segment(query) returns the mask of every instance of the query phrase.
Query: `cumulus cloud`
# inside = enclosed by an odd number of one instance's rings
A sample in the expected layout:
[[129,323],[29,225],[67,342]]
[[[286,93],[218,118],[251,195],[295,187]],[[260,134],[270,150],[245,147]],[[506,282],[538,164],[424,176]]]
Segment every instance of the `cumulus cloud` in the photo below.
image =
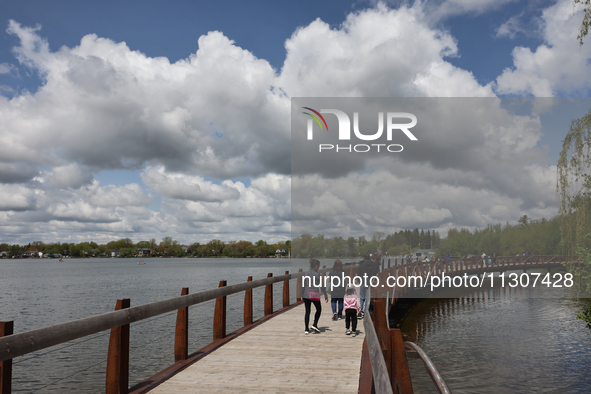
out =
[[471,73],[457,68],[445,61],[444,57],[457,56],[458,50],[454,38],[447,32],[430,27],[419,4],[412,7],[402,6],[396,10],[386,8],[382,3],[376,8],[349,15],[341,27],[333,29],[326,23],[318,19],[307,26],[299,29],[286,42],[287,57],[277,82],[287,94],[293,97],[377,97],[460,96],[477,97],[494,95],[490,86],[480,86]]
[[57,185],[63,187],[71,187],[76,188],[91,183],[93,179],[92,173],[86,169],[83,169],[75,163],[70,163],[70,164],[53,168],[54,169],[46,174],[48,179]]
[[206,181],[203,177],[197,176],[187,175],[179,173],[167,173],[164,167],[160,166],[158,167],[148,167],[142,174],[143,183],[155,190],[160,195],[166,196],[177,199],[196,201],[218,202],[226,200],[230,200],[238,198],[239,192],[234,188],[227,184],[217,185],[210,181]]
[[20,62],[38,72],[46,81],[35,95],[24,94],[11,100],[0,98],[0,110],[3,114],[2,130],[7,136],[3,158],[18,157],[53,166],[65,160],[96,169],[142,169],[146,164],[163,165],[177,171],[196,171],[203,175],[219,178],[260,175],[272,170],[282,173],[289,173],[288,157],[289,153],[288,125],[281,113],[285,113],[287,98],[276,97],[271,88],[275,74],[268,62],[255,57],[218,32],[212,32],[199,39],[199,50],[187,58],[172,64],[165,58],[150,58],[139,52],[130,50],[125,43],[117,43],[91,34],[82,38],[79,46],[72,48],[62,47],[58,52],[51,52],[46,41],[39,36],[38,28],[27,28],[11,20],[8,31],[20,38],[20,45],[14,49]]
[[144,191],[141,186],[135,183],[127,184],[123,186],[108,185],[103,187],[100,186],[98,181],[95,180],[91,185],[81,189],[78,193],[84,200],[89,202],[93,206],[105,208],[112,207],[144,207],[155,203]]
[[39,174],[39,171],[33,166],[27,163],[4,163],[0,162],[0,183],[19,183],[27,181],[32,179]]
[[[555,173],[534,168],[528,168],[528,172],[519,177],[524,183],[523,188],[533,187],[526,199],[530,199],[536,194],[544,197],[536,199],[536,203],[526,206],[521,190],[515,189],[512,193],[500,192],[483,180],[482,187],[477,187],[469,179],[473,174],[453,174],[460,184],[456,185],[445,181],[436,182],[420,177],[404,177],[385,170],[364,174],[352,174],[336,179],[326,179],[316,175],[294,176],[293,182],[292,235],[298,236],[304,233],[321,234],[332,236],[361,236],[377,231],[389,233],[407,228],[432,228],[444,233],[450,228],[460,226],[472,229],[485,227],[489,224],[515,221],[524,214],[533,217],[550,217],[556,214],[557,203],[553,196],[555,184]],[[421,167],[416,172],[429,171],[445,179],[447,171]],[[540,176],[541,183],[524,180]]]
[[[434,228],[443,233],[451,227],[483,228],[489,224],[513,222],[524,214],[534,218],[551,217],[557,214],[558,204],[555,192],[556,167],[547,165],[547,153],[539,144],[544,128],[539,111],[556,106],[555,113],[573,104],[570,100],[544,99],[521,100],[492,98],[468,99],[435,99],[318,99],[311,104],[320,108],[355,108],[360,111],[367,110],[363,103],[368,102],[372,113],[390,108],[403,108],[413,112],[419,121],[412,130],[418,141],[403,140],[404,150],[399,153],[389,153],[384,150],[365,153],[334,149],[320,153],[317,144],[328,142],[323,139],[308,141],[298,130],[305,130],[305,126],[294,122],[292,165],[294,172],[292,183],[292,223],[294,236],[306,233],[347,236],[369,234],[375,231],[391,232],[410,227]],[[330,143],[347,146],[366,141],[338,141],[335,134]],[[293,105],[300,108],[307,99],[298,99]],[[336,125],[329,123],[328,128],[335,131]],[[388,143],[384,139],[370,142]],[[325,139],[328,133],[320,133]]]
[[[206,234],[206,240],[216,237],[226,239],[261,239],[263,234],[272,234],[271,239],[283,239],[290,235],[290,191],[291,180],[289,176],[276,174],[268,174],[263,177],[253,179],[248,188],[243,182],[226,180],[222,182],[222,187],[235,191],[236,195],[225,193],[226,199],[221,198],[223,194],[218,194],[219,199],[215,201],[176,197],[168,195],[163,197],[161,213],[167,217],[174,218],[174,225],[179,233],[192,234]],[[169,174],[174,177],[179,174]],[[184,213],[179,216],[178,212]]]
[[34,209],[36,200],[36,196],[34,191],[20,185],[0,185],[0,211],[24,211]]
[[513,67],[505,69],[496,81],[496,90],[499,94],[520,95],[533,95],[539,97],[547,97],[567,94],[584,95],[591,85],[591,50],[588,45],[579,46],[577,37],[583,16],[582,10],[578,8],[573,9],[572,1],[566,0],[561,0],[544,10],[541,19],[541,27],[544,43],[533,50],[529,48],[518,46],[513,51]]

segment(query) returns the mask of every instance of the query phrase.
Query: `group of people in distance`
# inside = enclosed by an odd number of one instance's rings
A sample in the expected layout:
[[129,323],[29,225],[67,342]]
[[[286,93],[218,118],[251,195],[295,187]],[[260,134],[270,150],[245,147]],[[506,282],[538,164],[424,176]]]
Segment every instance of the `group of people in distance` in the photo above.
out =
[[[331,295],[332,321],[342,320],[344,311],[346,335],[357,336],[357,319],[363,318],[370,304],[371,296],[371,289],[368,281],[363,280],[360,288],[360,297],[357,296],[355,287],[352,286],[352,282],[339,280],[339,285],[331,286]],[[302,297],[305,307],[304,323],[306,335],[313,331],[319,333],[318,322],[321,315],[321,297],[323,293],[326,303],[328,303],[328,293],[319,273],[320,263],[317,259],[310,259],[310,270],[304,275]],[[380,268],[381,256],[380,250],[372,254],[366,254],[358,268],[356,276],[369,278],[378,274]],[[344,275],[343,263],[339,260],[335,260],[332,270],[328,274],[327,284],[332,284],[330,277],[334,276],[342,279]],[[309,325],[312,303],[316,308],[313,324]]]
[[[487,256],[485,252],[483,252],[481,256],[480,256],[482,260],[486,265],[487,261],[489,266],[496,264],[497,257],[496,253]],[[530,255],[528,250],[522,254],[525,263],[528,263]],[[515,256],[515,260],[519,263],[521,262],[520,255],[518,252]]]

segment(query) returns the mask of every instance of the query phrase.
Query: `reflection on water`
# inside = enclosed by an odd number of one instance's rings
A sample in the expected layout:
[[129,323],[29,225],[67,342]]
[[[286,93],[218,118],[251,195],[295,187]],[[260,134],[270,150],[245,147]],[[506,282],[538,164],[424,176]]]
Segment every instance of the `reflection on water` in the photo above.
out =
[[[496,288],[466,293],[465,297],[450,299],[431,299],[423,301],[412,311],[401,327],[405,340],[413,341],[423,348],[438,368],[453,393],[591,393],[591,332],[582,321],[576,319],[577,308],[569,298],[568,289],[538,288]],[[415,393],[437,393],[420,360],[409,360]]]
[[[179,296],[183,287],[189,287],[190,293],[216,288],[221,280],[227,280],[229,285],[245,282],[249,275],[255,280],[266,278],[268,273],[278,276],[297,267],[297,261],[286,259],[158,259],[147,259],[145,265],[138,265],[134,259],[66,259],[62,262],[46,259],[24,260],[0,260],[0,321],[14,320],[14,329],[17,333],[112,311],[118,298],[131,298],[131,307]],[[101,333],[13,359],[13,393],[46,392],[104,392],[106,363],[109,331]],[[176,311],[151,319],[132,324],[130,330],[130,386],[135,384],[174,363],[174,333],[176,321]],[[213,311],[215,300],[189,308],[189,352],[194,352],[212,341]],[[244,293],[227,296],[227,333],[231,332],[243,326]],[[263,316],[264,287],[253,289],[253,312],[255,320]],[[282,307],[282,282],[274,285],[274,311]],[[291,302],[295,301],[295,280],[290,285]],[[308,263],[301,260],[301,267],[307,269]]]

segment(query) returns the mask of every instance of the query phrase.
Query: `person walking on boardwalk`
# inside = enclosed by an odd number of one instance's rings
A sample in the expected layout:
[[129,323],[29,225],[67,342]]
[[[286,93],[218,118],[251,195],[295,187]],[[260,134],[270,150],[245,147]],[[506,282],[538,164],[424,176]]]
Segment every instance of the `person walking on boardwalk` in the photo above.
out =
[[360,289],[360,307],[361,307],[358,317],[362,318],[365,311],[366,305],[367,298],[369,298],[369,292],[367,288],[367,279],[363,278],[368,276],[367,272],[368,268],[371,263],[369,253],[364,254],[363,259],[360,263],[357,272],[358,277],[362,278]]
[[[331,288],[331,305],[333,316],[332,320],[336,321],[343,318],[343,298],[345,294],[345,282],[343,279],[344,275],[343,266],[341,260],[335,260],[332,270],[328,274],[330,278]],[[333,282],[333,277],[339,278],[337,282],[335,278]],[[336,286],[338,281],[338,286]]]
[[[345,295],[344,299],[345,317],[346,331],[346,335],[356,336],[357,330],[357,315],[361,310],[360,302],[355,292],[355,288],[348,288]],[[351,332],[350,327],[352,330]]]
[[379,265],[372,260],[373,255],[369,254],[365,254],[364,259],[359,266],[357,275],[362,278],[362,283],[360,289],[360,303],[361,309],[359,314],[359,318],[363,318],[370,305],[371,299],[371,292],[370,281],[371,277],[376,275],[379,271]]
[[[321,313],[321,305],[320,301],[321,295],[321,290],[324,295],[326,303],[328,300],[328,296],[325,288],[322,284],[322,279],[318,271],[321,263],[315,259],[310,259],[310,269],[303,277],[302,285],[303,287],[302,297],[305,305],[305,314],[304,318],[305,328],[305,335],[309,334],[311,329],[316,332],[320,332],[318,327],[318,323]],[[310,326],[309,324],[311,308],[311,304],[314,304],[316,311],[313,324]]]

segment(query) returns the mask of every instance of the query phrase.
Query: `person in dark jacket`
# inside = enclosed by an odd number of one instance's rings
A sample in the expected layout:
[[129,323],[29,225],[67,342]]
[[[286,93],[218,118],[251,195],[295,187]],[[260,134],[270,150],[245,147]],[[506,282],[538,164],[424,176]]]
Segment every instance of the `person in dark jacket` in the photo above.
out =
[[[339,260],[335,260],[332,270],[328,274],[329,278],[329,283],[331,283],[331,306],[333,314],[333,320],[343,319],[343,301],[346,289],[345,282],[343,278],[344,271],[342,262]],[[333,281],[332,277],[339,277],[338,281],[335,278]],[[337,282],[338,282],[339,286],[336,286]],[[335,286],[332,286],[334,282]]]
[[361,311],[358,315],[359,318],[362,319],[370,303],[371,299],[370,282],[370,278],[375,275],[379,272],[379,265],[372,261],[373,256],[370,254],[368,255],[364,255],[364,259],[359,266],[357,275],[362,278],[362,284],[360,288]]
[[[305,317],[304,315],[305,331],[306,335],[310,333],[310,329],[319,333],[318,322],[321,315],[320,290],[324,294],[325,302],[328,302],[328,296],[325,288],[322,284],[322,279],[318,271],[321,263],[315,259],[310,259],[310,270],[303,276],[302,285],[303,287],[302,296],[305,306]],[[309,327],[309,323],[311,308],[311,304],[314,304],[316,311],[313,324]]]

